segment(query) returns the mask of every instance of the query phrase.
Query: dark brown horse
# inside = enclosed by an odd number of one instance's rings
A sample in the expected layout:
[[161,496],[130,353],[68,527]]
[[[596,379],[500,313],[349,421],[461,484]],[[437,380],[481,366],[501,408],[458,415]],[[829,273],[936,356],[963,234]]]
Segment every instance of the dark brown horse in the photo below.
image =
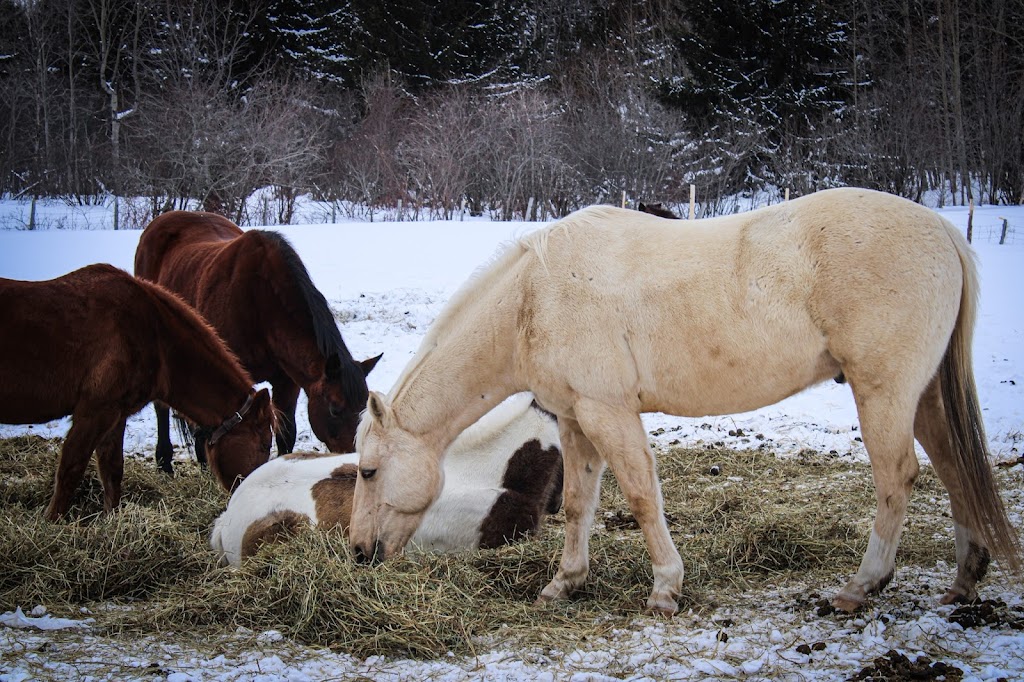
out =
[[119,503],[123,473],[123,439],[127,418],[152,401],[163,401],[212,433],[208,448],[211,470],[227,489],[269,458],[274,416],[267,389],[254,393],[251,379],[211,327],[195,311],[161,287],[137,279],[111,265],[90,265],[50,281],[30,282],[0,278],[0,317],[8,325],[0,340],[0,422],[17,424],[38,423],[70,415],[73,419],[57,468],[53,495],[45,514],[51,521],[65,514],[94,450],[104,493],[104,509],[111,512]]
[[[326,300],[315,287],[297,253],[280,233],[261,230],[243,231],[228,219],[212,213],[173,211],[155,218],[141,235],[135,258],[135,275],[156,282],[179,294],[211,323],[256,381],[270,381],[274,405],[280,417],[277,439],[279,455],[293,451],[296,439],[295,412],[300,387],[307,393],[309,419],[313,431],[333,452],[353,452],[356,425],[367,400],[366,377],[381,356],[356,362],[345,345]],[[166,407],[157,405],[158,425],[157,463],[166,471],[170,471],[171,448]],[[202,438],[197,439],[197,457],[202,461]]]
[[660,217],[670,219],[679,219],[679,216],[669,209],[665,208],[661,202],[650,204],[645,204],[641,201],[638,205],[637,210]]

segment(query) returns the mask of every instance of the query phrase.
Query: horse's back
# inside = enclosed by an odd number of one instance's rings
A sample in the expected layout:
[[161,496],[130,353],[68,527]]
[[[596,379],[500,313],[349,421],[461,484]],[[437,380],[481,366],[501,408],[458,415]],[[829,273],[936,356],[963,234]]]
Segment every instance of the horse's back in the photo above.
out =
[[136,252],[134,269],[137,276],[160,283],[175,291],[184,288],[176,284],[177,274],[182,272],[194,279],[197,265],[188,261],[206,257],[219,247],[243,234],[242,230],[230,220],[214,213],[183,211],[172,211],[156,217],[143,231]]
[[36,282],[0,279],[0,318],[17,321],[16,331],[0,335],[0,366],[4,381],[0,383],[0,421],[11,423],[37,423],[69,414],[83,395],[106,396],[110,402],[139,400],[153,378],[154,350],[146,338],[153,328],[156,314],[149,287],[122,270],[108,264],[94,264],[48,281]]
[[[528,361],[527,384],[555,407],[568,413],[578,394],[613,402],[626,395],[630,409],[694,416],[739,412],[771,404],[838,373],[845,362],[872,353],[872,348],[917,348],[919,338],[942,337],[940,346],[923,365],[937,364],[954,323],[963,279],[954,229],[938,215],[905,199],[867,190],[839,188],[747,213],[695,221],[667,221],[635,211],[606,207],[586,208],[524,239],[524,276],[520,277],[522,302],[519,355]],[[750,382],[751,369],[755,368],[763,380]]]

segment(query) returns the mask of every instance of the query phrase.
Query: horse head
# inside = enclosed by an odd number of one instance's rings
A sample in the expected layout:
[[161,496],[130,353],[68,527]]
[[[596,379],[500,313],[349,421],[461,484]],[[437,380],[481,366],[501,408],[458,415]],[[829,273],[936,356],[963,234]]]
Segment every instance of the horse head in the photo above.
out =
[[316,437],[326,444],[331,452],[344,453],[355,451],[355,438],[360,416],[366,405],[367,388],[365,379],[383,355],[352,363],[356,367],[345,369],[339,355],[333,352],[326,360],[324,373],[317,381],[306,387],[310,425]]
[[439,495],[443,486],[443,472],[439,462],[440,454],[420,437],[402,428],[384,396],[372,391],[358,432],[359,472],[355,488],[350,530],[350,539],[356,560],[361,563],[377,563],[400,553],[418,528],[427,510]]
[[216,428],[206,445],[206,452],[211,471],[224,488],[231,491],[241,479],[269,460],[272,439],[276,424],[276,416],[271,403],[269,391],[264,388],[250,395],[245,405]]

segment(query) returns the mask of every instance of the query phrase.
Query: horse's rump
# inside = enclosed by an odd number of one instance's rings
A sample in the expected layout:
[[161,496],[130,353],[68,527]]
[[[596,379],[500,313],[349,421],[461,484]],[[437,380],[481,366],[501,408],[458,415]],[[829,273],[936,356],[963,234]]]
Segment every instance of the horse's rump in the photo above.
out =
[[[155,378],[156,350],[151,337],[158,322],[147,287],[122,270],[106,264],[88,266],[51,280],[40,282],[19,281],[0,278],[0,318],[14,322],[14,327],[0,336],[0,373],[5,378],[0,384],[0,423],[39,423],[70,414],[84,393],[101,399],[108,394],[111,401],[136,404],[141,408]],[[114,398],[127,389],[130,394]],[[138,378],[139,372],[151,374]]]

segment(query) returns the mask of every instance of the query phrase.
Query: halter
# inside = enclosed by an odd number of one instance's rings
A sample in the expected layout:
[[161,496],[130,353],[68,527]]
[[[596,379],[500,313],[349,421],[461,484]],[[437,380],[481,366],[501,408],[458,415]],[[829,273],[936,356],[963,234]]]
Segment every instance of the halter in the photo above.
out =
[[242,407],[236,412],[221,423],[209,438],[208,445],[213,446],[234,427],[241,422],[250,409],[255,395],[255,391],[251,391]]

